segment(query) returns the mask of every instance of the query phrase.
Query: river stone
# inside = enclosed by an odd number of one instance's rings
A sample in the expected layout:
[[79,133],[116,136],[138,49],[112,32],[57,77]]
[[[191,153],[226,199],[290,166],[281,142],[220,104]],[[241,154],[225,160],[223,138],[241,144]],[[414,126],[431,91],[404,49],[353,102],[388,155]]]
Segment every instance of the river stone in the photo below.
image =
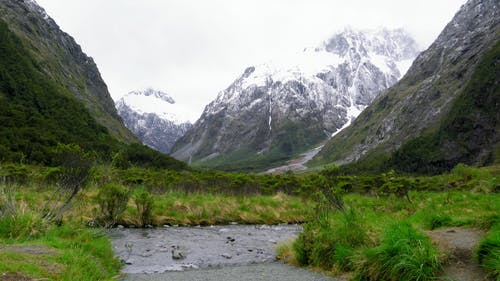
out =
[[182,249],[178,246],[173,246],[172,253],[172,258],[176,260],[182,259],[186,258],[187,255],[183,249]]

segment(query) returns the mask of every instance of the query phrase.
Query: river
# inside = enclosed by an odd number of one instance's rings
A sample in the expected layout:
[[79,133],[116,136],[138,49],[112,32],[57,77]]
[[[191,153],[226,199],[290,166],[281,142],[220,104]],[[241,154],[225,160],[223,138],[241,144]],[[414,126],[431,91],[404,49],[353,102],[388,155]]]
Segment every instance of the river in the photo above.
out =
[[123,280],[285,280],[289,281],[302,280],[320,281],[327,280],[336,280],[320,274],[289,266],[276,261],[276,254],[274,249],[279,241],[285,241],[295,238],[301,230],[301,225],[278,225],[274,226],[260,225],[228,225],[226,226],[191,227],[173,227],[142,229],[133,229],[129,228],[115,229],[109,231],[115,253],[125,264],[122,270],[126,275]]

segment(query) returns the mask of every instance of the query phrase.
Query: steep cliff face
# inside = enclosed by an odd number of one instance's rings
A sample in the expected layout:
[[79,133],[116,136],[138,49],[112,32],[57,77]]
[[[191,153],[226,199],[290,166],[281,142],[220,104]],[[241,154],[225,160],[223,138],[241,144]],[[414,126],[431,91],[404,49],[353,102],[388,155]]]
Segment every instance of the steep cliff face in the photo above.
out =
[[82,102],[96,120],[110,131],[112,135],[122,141],[129,142],[137,141],[136,137],[124,126],[115,108],[113,101],[93,59],[82,52],[81,48],[71,36],[62,31],[52,18],[33,0],[0,0],[0,19],[6,22],[9,28],[22,40],[25,47],[30,51],[37,63],[53,82],[71,93]]
[[118,112],[124,121],[126,126],[146,145],[163,153],[168,154],[176,141],[186,133],[193,125],[183,115],[182,108],[179,108],[174,99],[164,92],[152,89],[148,89],[143,91],[133,91],[127,94],[118,100],[116,104]]
[[[436,166],[449,166],[458,161],[468,160],[459,155],[451,157],[445,156],[455,154],[466,148],[448,144],[439,136],[450,120],[451,113],[456,114],[461,100],[468,100],[471,106],[482,104],[486,107],[496,107],[495,102],[484,104],[480,95],[473,96],[474,88],[482,88],[485,93],[491,92],[491,102],[498,98],[498,59],[485,59],[485,53],[494,52],[500,37],[500,14],[498,0],[470,0],[463,6],[430,47],[419,55],[403,79],[374,101],[356,120],[353,124],[330,140],[310,165],[334,162],[343,164],[363,159],[370,162],[376,159],[388,158],[390,154],[406,144],[409,140],[434,134],[433,141],[438,143],[432,150],[434,161]],[[474,75],[483,76],[492,72],[490,80],[477,83],[478,79],[473,79]],[[493,116],[485,126],[495,128],[498,118]],[[493,150],[491,142],[485,151],[480,153],[491,154]],[[397,166],[396,156],[392,156],[392,165]],[[476,161],[471,160],[467,162],[485,163],[484,159]],[[489,71],[480,70],[490,63]],[[408,144],[416,148],[418,140]],[[463,114],[468,114],[467,107],[461,109]],[[455,160],[447,162],[444,158],[454,158]],[[498,130],[491,141],[498,137]],[[480,117],[476,124],[481,127]],[[462,126],[455,122],[455,126]],[[494,53],[488,55],[495,57]]]
[[200,118],[186,135],[177,141],[172,150],[173,156],[179,159],[193,161],[201,165],[227,169],[260,169],[289,159],[298,153],[318,144],[348,125],[375,97],[398,80],[418,53],[418,49],[414,40],[402,30],[393,30],[359,31],[347,29],[337,34],[317,48],[305,50],[294,57],[283,60],[275,60],[265,64],[250,67],[212,102],[205,109]]

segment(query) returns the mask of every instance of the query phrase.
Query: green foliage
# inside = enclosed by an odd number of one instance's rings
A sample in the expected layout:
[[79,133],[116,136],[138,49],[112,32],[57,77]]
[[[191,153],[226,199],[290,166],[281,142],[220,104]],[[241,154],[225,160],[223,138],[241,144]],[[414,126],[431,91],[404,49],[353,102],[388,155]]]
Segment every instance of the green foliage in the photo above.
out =
[[146,189],[142,188],[136,188],[133,195],[133,199],[136,206],[137,211],[142,228],[146,226],[152,224],[152,214],[154,202],[153,196]]
[[52,162],[51,155],[51,149],[59,143],[78,144],[86,150],[92,150],[98,152],[103,158],[112,150],[117,148],[118,142],[110,136],[107,130],[96,122],[85,107],[68,92],[54,84],[49,75],[45,74],[14,33],[10,31],[5,23],[0,22],[0,125],[0,161],[41,163],[48,164]]
[[429,212],[429,214],[427,218],[426,227],[431,230],[432,230],[445,226],[450,226],[452,223],[452,218],[449,216],[444,214],[432,212]]
[[[443,119],[439,129],[435,132],[429,133],[408,142],[394,153],[390,162],[393,167],[401,171],[416,173],[435,174],[448,171],[460,162],[469,164],[476,163],[483,165],[494,163],[493,155],[495,144],[494,140],[498,135],[498,127],[500,123],[500,86],[498,82],[500,75],[500,43],[498,43],[484,55],[462,93],[455,99],[449,114]],[[483,154],[490,156],[479,158],[478,156]]]
[[[127,163],[138,166],[150,168],[155,168],[177,170],[183,170],[187,169],[187,165],[183,162],[177,160],[169,156],[160,153],[142,144],[133,143],[124,147],[122,151],[118,152],[123,156],[117,156],[123,159],[116,160],[115,164],[123,167],[128,165]],[[116,163],[119,161],[121,163]]]
[[365,227],[359,217],[353,210],[342,213],[338,213],[333,216],[325,216],[318,219],[305,225],[304,230],[299,236],[293,245],[296,255],[297,261],[302,265],[311,265],[330,270],[335,267],[343,271],[352,270],[354,265],[353,257],[356,249],[368,243],[369,239]]
[[58,173],[58,183],[57,187],[54,191],[54,195],[51,200],[47,201],[42,211],[43,213],[43,218],[53,221],[57,221],[61,220],[62,216],[69,206],[69,205],[76,195],[87,185],[90,180],[94,161],[92,155],[84,151],[78,145],[70,144],[59,144],[54,151],[56,163],[60,165],[60,169]]
[[101,187],[97,196],[96,200],[99,206],[99,212],[97,220],[100,224],[105,227],[109,227],[114,226],[118,219],[120,219],[127,207],[128,202],[130,197],[130,193],[128,189],[119,185],[113,184],[108,184]]
[[14,183],[23,184],[27,182],[29,177],[29,169],[24,165],[5,164],[7,165],[4,165],[0,166],[0,180],[6,183]]
[[75,98],[73,94],[66,89],[59,86],[51,75],[43,71],[43,67],[39,65],[20,39],[12,32],[4,22],[0,20],[0,162],[27,163],[49,165],[57,165],[53,150],[59,144],[80,146],[82,150],[95,153],[96,158],[106,161],[111,161],[111,156],[120,151],[125,159],[118,159],[114,161],[123,160],[118,165],[122,167],[127,164],[150,167],[181,170],[186,169],[188,165],[139,144],[126,145],[121,143],[112,136],[105,127],[101,126],[85,107],[83,103]]
[[107,280],[119,274],[121,264],[115,257],[108,237],[101,231],[97,230],[87,229],[83,226],[73,222],[59,227],[51,227],[42,237],[32,242],[38,242],[52,247],[62,252],[57,257],[56,261],[65,267],[57,274],[55,280],[74,280],[75,276],[78,276],[78,280]]
[[411,200],[409,196],[409,192],[413,187],[413,182],[409,178],[405,177],[396,177],[395,172],[392,170],[387,173],[381,174],[381,179],[383,183],[378,190],[378,194],[389,194],[387,195],[393,194],[400,198],[406,198],[411,204]]
[[435,274],[440,270],[441,266],[437,251],[432,244],[429,238],[424,234],[417,231],[410,225],[406,223],[399,223],[392,225],[384,232],[381,245],[366,250],[364,259],[358,266],[358,280],[385,280],[390,281],[431,280],[435,280]]
[[316,240],[316,236],[314,230],[314,226],[309,223],[303,225],[304,230],[299,235],[293,244],[293,248],[295,252],[296,258],[299,264],[300,265],[305,266],[309,265],[313,263],[311,256],[312,256],[312,250],[314,247],[314,241]]
[[47,222],[38,216],[34,214],[20,214],[16,213],[3,216],[0,216],[0,239],[23,240],[27,240],[36,238],[43,234],[47,228]]
[[[449,113],[444,116],[438,125],[423,132],[417,137],[404,142],[396,151],[389,153],[382,150],[373,149],[356,162],[344,165],[340,169],[347,174],[378,174],[392,169],[399,173],[429,175],[435,175],[449,171],[459,163],[464,163],[470,165],[484,166],[499,162],[498,156],[500,149],[498,142],[498,132],[500,128],[500,84],[497,79],[500,75],[500,43],[496,43],[491,49],[484,54],[466,85],[452,102]],[[351,129],[348,136],[343,139],[352,142],[340,141],[326,144],[322,152],[315,159],[316,163],[340,158],[343,150],[351,151],[355,143],[360,142],[366,137],[364,131]],[[358,121],[370,125],[376,125],[377,120],[380,121],[380,114],[383,110],[370,107],[358,117]],[[414,91],[411,87],[405,87],[404,91]],[[390,100],[392,96],[388,95],[384,98]],[[394,87],[393,92],[399,90]]]
[[488,271],[490,276],[497,279],[496,280],[500,280],[500,225],[496,225],[485,238],[481,241],[477,250],[476,249],[475,257],[479,263]]

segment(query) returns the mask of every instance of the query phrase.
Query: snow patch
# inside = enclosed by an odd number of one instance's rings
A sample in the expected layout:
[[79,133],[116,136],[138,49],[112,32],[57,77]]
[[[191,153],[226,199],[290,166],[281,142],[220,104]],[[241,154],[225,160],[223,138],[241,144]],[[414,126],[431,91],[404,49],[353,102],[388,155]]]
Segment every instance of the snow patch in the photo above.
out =
[[395,62],[398,69],[400,73],[401,77],[403,77],[409,69],[411,66],[414,60],[412,59],[405,59],[407,60],[403,60]]
[[174,100],[164,92],[148,89],[145,91],[132,91],[121,98],[118,102],[122,102],[133,110],[140,114],[153,113],[157,115],[161,118],[172,122],[177,125],[178,125],[190,122],[189,117],[185,112],[189,112],[186,107],[176,104]]

